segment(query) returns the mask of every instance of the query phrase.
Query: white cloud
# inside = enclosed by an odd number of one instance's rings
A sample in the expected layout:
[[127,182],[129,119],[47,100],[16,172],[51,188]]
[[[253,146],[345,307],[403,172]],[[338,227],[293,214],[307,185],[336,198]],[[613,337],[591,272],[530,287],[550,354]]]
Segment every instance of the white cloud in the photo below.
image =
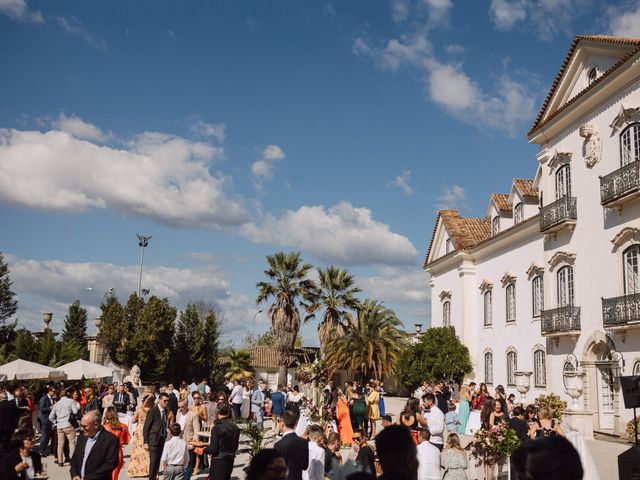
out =
[[175,136],[153,132],[143,132],[118,149],[78,139],[66,132],[55,130],[44,132],[0,129],[0,200],[32,208],[72,212],[80,212],[91,208],[112,209],[130,215],[146,217],[165,224],[203,228],[239,224],[246,220],[246,211],[238,201],[228,198],[225,192],[229,179],[221,175],[212,175],[209,170],[213,161],[222,155],[222,149],[203,142],[194,142]]
[[323,206],[304,206],[295,211],[288,210],[280,219],[268,214],[261,224],[249,223],[241,227],[242,234],[254,242],[301,249],[304,254],[308,253],[327,263],[335,263],[348,265],[395,264],[406,264],[414,261],[417,254],[415,247],[405,236],[391,232],[389,226],[373,219],[371,210],[364,208],[356,208],[347,202],[342,202],[328,209]]
[[478,88],[467,75],[463,72],[459,66],[448,64],[440,64],[436,62],[429,62],[433,65],[430,70],[429,81],[428,86],[430,98],[439,104],[455,112],[471,108],[479,96]]
[[45,22],[42,13],[39,11],[35,11],[29,10],[26,0],[0,0],[0,13],[4,14],[14,20],[27,23],[36,23],[40,24]]
[[446,20],[450,10],[453,6],[452,0],[423,0],[429,9],[429,18],[430,22],[434,23],[438,23],[442,22]]
[[67,17],[61,16],[57,18],[58,25],[68,34],[79,38],[86,42],[89,45],[104,52],[107,50],[106,42],[102,39],[97,39],[83,24],[79,19],[73,16]]
[[251,171],[257,188],[261,188],[263,182],[272,179],[276,162],[285,158],[285,154],[281,147],[274,145],[269,145],[261,151],[261,159],[254,162],[251,167]]
[[640,37],[640,2],[636,2],[635,9],[632,8],[613,8],[609,9],[609,30],[613,35],[627,37]]
[[526,9],[526,3],[522,0],[513,1],[505,0],[491,0],[490,7],[490,16],[492,21],[497,28],[507,30],[512,28],[517,23],[524,20],[527,14]]
[[435,206],[436,210],[451,209],[456,209],[461,210],[469,208],[468,201],[465,189],[457,185],[450,186],[452,187],[444,186],[441,192],[436,198],[436,204]]
[[103,142],[112,137],[112,134],[106,134],[99,128],[95,125],[89,122],[86,122],[80,118],[74,115],[67,117],[64,113],[60,113],[58,117],[51,122],[51,126],[56,129],[68,133],[78,139],[88,140],[92,141]]
[[577,12],[590,5],[591,0],[534,0],[530,1],[522,0],[490,0],[489,15],[495,27],[501,30],[510,30],[521,23],[526,28],[532,28],[542,40],[549,40],[561,33],[570,35],[573,31],[572,25]]
[[352,47],[352,52],[358,56],[367,59],[373,60],[376,65],[382,69],[388,69],[396,72],[402,65],[417,66],[421,65],[424,58],[431,55],[432,47],[425,37],[417,35],[415,36],[404,36],[399,39],[393,39],[389,40],[384,48],[380,49],[376,49],[370,46],[364,38],[357,38]]
[[375,275],[357,278],[357,284],[363,289],[362,297],[367,297],[390,303],[406,305],[426,304],[430,298],[430,289],[428,285],[429,275],[417,267],[384,267],[378,269]]
[[408,195],[413,195],[413,190],[409,183],[411,174],[410,170],[403,170],[401,174],[395,177],[392,181],[388,182],[388,185],[397,187],[403,190],[404,193]]
[[[92,320],[100,313],[98,307],[108,289],[113,286],[121,303],[126,302],[130,294],[138,290],[138,265],[123,266],[106,263],[69,263],[58,260],[26,260],[7,254],[6,258],[10,268],[13,287],[19,299],[19,309],[16,316],[22,326],[39,329],[42,324],[40,316],[41,311],[50,311],[54,313],[53,329],[61,330],[68,305],[77,299],[89,310],[91,330],[93,326]],[[173,306],[183,310],[188,302],[202,300],[214,304],[226,321],[225,332],[233,332],[246,327],[247,315],[253,315],[253,302],[244,295],[229,291],[229,283],[223,271],[216,265],[210,263],[192,268],[177,268],[146,265],[143,272],[142,286],[161,298],[167,297]],[[86,287],[92,287],[95,291],[89,292]]]
[[409,17],[410,11],[410,6],[408,0],[392,0],[391,4],[392,12],[392,16],[393,20],[397,23],[401,22],[405,20]]
[[190,132],[194,135],[201,138],[214,138],[220,143],[224,142],[226,125],[223,123],[208,123],[200,119],[193,119],[189,128]]

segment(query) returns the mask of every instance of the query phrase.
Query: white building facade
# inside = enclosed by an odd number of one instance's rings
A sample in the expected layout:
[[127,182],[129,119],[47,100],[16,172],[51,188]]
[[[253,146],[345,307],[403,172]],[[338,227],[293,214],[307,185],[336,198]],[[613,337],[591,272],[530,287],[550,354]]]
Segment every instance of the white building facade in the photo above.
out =
[[528,400],[550,391],[570,400],[565,390],[566,373],[577,369],[582,376],[584,392],[577,402],[590,415],[593,430],[621,434],[633,412],[624,408],[618,376],[640,373],[640,40],[603,36],[576,37],[566,57],[528,137],[529,141],[540,146],[536,164],[532,161],[533,180],[515,179],[506,194],[492,194],[485,218],[463,218],[454,210],[440,211],[423,268],[431,275],[432,326],[452,325],[470,350],[475,368],[472,378],[494,387],[500,384],[515,394],[516,372],[531,372]]

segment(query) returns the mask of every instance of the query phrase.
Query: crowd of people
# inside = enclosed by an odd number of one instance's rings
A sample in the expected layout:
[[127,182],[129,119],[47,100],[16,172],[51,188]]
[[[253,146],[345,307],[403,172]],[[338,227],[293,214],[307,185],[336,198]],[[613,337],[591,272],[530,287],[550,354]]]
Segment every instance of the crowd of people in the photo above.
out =
[[205,380],[147,387],[142,393],[129,384],[115,384],[88,387],[47,384],[37,400],[27,388],[19,387],[10,392],[0,388],[0,479],[37,479],[43,468],[42,458],[52,453],[58,466],[68,465],[72,480],[96,479],[116,480],[124,466],[123,447],[131,442],[131,454],[126,467],[127,477],[172,480],[189,480],[206,468],[212,480],[230,480],[240,442],[240,422],[251,421],[266,433],[265,418],[271,418],[271,448],[264,448],[254,456],[246,470],[247,480],[323,480],[334,477],[339,468],[348,480],[365,480],[379,476],[392,480],[465,480],[470,458],[461,443],[472,410],[480,411],[481,428],[489,429],[503,423],[516,432],[523,445],[513,456],[513,478],[582,479],[580,461],[530,463],[531,458],[543,458],[548,449],[564,449],[572,459],[575,451],[569,442],[563,441],[564,433],[549,409],[520,405],[499,386],[491,393],[484,384],[456,385],[452,382],[425,383],[408,399],[402,411],[395,415],[386,410],[384,384],[374,379],[365,382],[349,381],[340,389],[329,380],[317,398],[306,398],[298,385],[279,386],[271,392],[264,381],[237,381],[210,387]]

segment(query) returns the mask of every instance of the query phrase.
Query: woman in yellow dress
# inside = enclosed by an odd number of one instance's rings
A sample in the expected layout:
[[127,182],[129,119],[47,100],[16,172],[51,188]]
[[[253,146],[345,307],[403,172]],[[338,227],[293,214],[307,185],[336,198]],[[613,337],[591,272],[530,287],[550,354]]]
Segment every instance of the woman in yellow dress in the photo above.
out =
[[141,407],[136,411],[131,423],[136,423],[136,427],[133,436],[132,450],[130,460],[127,469],[127,476],[132,477],[149,477],[149,452],[144,448],[143,429],[146,416],[149,410],[154,407],[155,401],[154,395],[150,394],[144,400]]
[[379,399],[380,397],[375,382],[371,382],[369,386],[369,392],[366,397],[367,405],[367,417],[369,421],[370,429],[369,434],[369,438],[375,437],[376,433],[376,421],[380,419],[379,404]]

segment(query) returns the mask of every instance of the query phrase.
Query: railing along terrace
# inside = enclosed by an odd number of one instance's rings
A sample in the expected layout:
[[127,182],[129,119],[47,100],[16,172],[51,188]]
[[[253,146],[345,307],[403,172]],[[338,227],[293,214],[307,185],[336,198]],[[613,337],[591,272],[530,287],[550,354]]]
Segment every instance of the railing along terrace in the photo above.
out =
[[620,326],[635,322],[640,322],[640,293],[635,293],[606,299],[602,298],[602,307],[603,323],[604,327]]
[[630,193],[637,192],[640,188],[640,161],[634,161],[616,170],[611,173],[600,178],[601,205],[605,205],[611,202],[619,199]]
[[566,196],[542,208],[540,214],[540,230],[544,231],[550,228],[568,220],[577,220],[577,202],[576,197],[570,197]]
[[541,313],[541,333],[544,335],[575,331],[580,331],[580,307],[570,305],[548,310],[543,310]]

